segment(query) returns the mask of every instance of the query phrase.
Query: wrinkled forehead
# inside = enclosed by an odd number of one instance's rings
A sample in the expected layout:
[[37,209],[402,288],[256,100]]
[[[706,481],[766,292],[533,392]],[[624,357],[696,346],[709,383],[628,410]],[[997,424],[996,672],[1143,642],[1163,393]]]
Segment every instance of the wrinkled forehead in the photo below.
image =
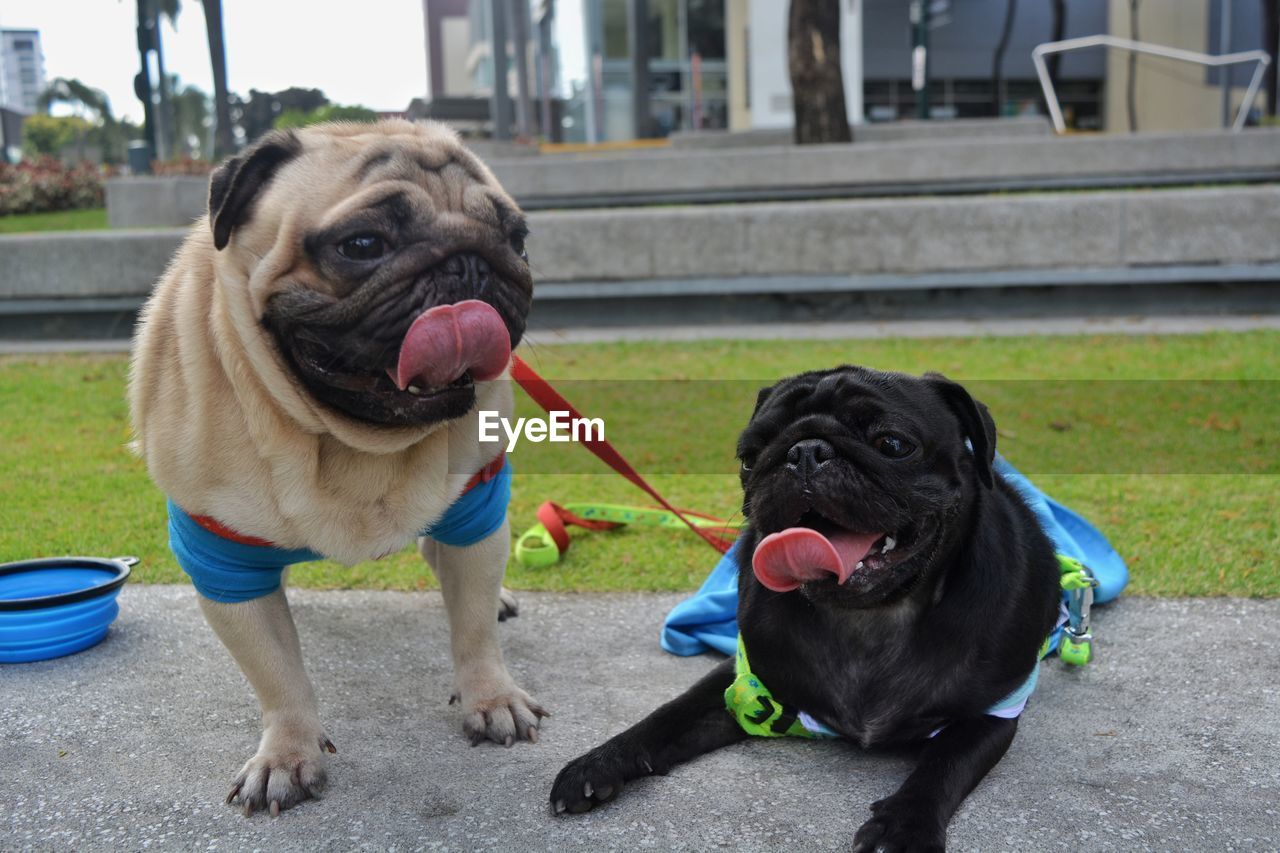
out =
[[891,412],[907,414],[917,412],[924,406],[918,381],[913,377],[856,367],[843,367],[830,370],[803,374],[773,386],[761,402],[753,422],[760,420],[776,423],[781,419],[788,421],[811,414],[828,414],[854,421],[867,421]]
[[424,212],[460,214],[477,223],[504,229],[521,216],[517,207],[488,169],[451,134],[428,131],[390,134],[369,133],[344,136],[319,134],[305,138],[305,155],[285,166],[272,191],[289,196],[292,208],[303,200],[313,222],[328,221],[395,196]]

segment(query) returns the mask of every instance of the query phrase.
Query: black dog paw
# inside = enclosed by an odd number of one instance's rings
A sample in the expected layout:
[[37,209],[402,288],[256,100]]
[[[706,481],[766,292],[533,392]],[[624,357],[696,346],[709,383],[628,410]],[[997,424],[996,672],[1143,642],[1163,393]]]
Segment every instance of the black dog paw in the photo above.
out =
[[623,758],[617,750],[596,749],[572,761],[561,770],[553,784],[549,800],[554,814],[573,813],[584,813],[617,797],[627,780],[654,770],[644,759]]
[[852,849],[853,853],[942,853],[945,849],[945,827],[940,827],[927,805],[896,801],[891,797],[872,804],[871,809],[873,817],[861,826],[855,835]]

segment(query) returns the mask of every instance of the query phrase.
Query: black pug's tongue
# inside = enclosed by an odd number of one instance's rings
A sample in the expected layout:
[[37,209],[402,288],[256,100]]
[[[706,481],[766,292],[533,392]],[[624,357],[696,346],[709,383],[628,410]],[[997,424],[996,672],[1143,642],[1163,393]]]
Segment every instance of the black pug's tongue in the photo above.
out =
[[769,535],[758,544],[753,554],[752,567],[757,579],[767,588],[776,592],[789,592],[809,581],[818,580],[828,575],[835,575],[840,584],[846,582],[883,533],[855,533],[847,531],[833,532],[829,538],[811,528],[793,527]]
[[509,332],[501,317],[493,307],[481,300],[467,300],[452,304],[438,305],[421,314],[407,330],[400,349],[397,367],[393,380],[401,391],[413,383],[428,388],[446,386],[470,370],[473,379],[483,381],[495,378],[505,369],[510,359],[511,351]]

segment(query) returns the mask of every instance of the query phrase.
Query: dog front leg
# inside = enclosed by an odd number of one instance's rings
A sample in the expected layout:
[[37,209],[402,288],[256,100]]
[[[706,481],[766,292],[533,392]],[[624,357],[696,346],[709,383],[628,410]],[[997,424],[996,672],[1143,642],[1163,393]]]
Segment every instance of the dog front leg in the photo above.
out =
[[272,814],[318,795],[326,780],[325,752],[336,752],[321,725],[314,691],[305,670],[298,638],[282,585],[269,595],[238,603],[219,603],[199,595],[200,606],[209,624],[235,659],[257,695],[262,710],[263,732],[257,752],[241,769],[226,800],[242,805],[247,816],[257,809],[269,808]]
[[553,785],[550,799],[554,813],[580,813],[616,798],[626,781],[654,773],[665,774],[670,768],[700,755],[744,739],[747,735],[726,708],[724,694],[734,678],[734,662],[732,658],[718,665],[684,694],[659,708],[637,724],[568,764],[560,771]]
[[964,799],[999,761],[1012,742],[1017,728],[1017,720],[985,716],[950,724],[925,745],[917,766],[896,793],[871,805],[873,817],[856,832],[853,847],[855,853],[874,850],[907,851],[944,850],[947,825]]
[[484,540],[465,547],[450,546],[428,538],[419,539],[419,550],[439,578],[450,625],[451,647],[457,683],[457,695],[462,707],[464,732],[475,745],[486,739],[510,746],[517,738],[536,742],[540,719],[550,714],[514,683],[504,663],[498,637],[498,619],[508,604],[502,600],[502,581],[510,550],[509,526],[505,520],[500,528]]

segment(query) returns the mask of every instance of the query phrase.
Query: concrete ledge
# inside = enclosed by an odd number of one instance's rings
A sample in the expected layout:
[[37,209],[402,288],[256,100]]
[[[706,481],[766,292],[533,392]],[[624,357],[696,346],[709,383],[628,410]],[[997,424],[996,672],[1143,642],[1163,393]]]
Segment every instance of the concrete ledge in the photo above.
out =
[[[1208,189],[755,204],[591,211],[550,211],[530,214],[530,249],[537,281],[594,284],[654,280],[770,278],[832,276],[851,282],[835,289],[856,290],[854,277],[971,273],[997,287],[986,275],[1006,273],[1005,285],[1027,283],[1028,272],[1076,269],[1115,270],[1122,282],[1128,268],[1275,264],[1280,262],[1280,241],[1275,240],[1275,211],[1280,208],[1280,185]],[[0,237],[0,300],[146,295],[186,232],[182,230],[25,235]],[[920,287],[955,286],[934,282]]]
[[1280,178],[1280,129],[1263,129],[1241,133],[1219,132],[1027,139],[960,140],[945,142],[916,142],[744,149],[690,152],[677,150],[549,157],[519,161],[502,159],[489,163],[502,183],[527,208],[625,204],[847,197],[945,192],[983,192],[1065,186],[1081,189],[1104,185],[1185,182],[1203,183]]
[[134,296],[148,294],[186,234],[186,229],[161,230],[57,232],[0,236],[0,301],[15,299]]
[[545,282],[538,285],[536,296],[539,300],[667,298],[798,294],[813,295],[860,292],[954,291],[1035,287],[1110,287],[1122,285],[1163,285],[1280,282],[1280,263],[1256,264],[1202,264],[1105,268],[1087,267],[903,274],[772,276],[743,276],[728,278],[696,278],[641,280],[618,282]]
[[[505,186],[527,210],[628,205],[782,200],[1030,190],[1280,180],[1280,129],[1257,129],[1241,133],[1213,132],[1055,138],[924,141],[826,146],[744,148],[720,150],[660,150],[492,159],[488,162]],[[207,182],[204,178],[114,179],[107,187],[109,217],[113,226],[185,225],[204,213]]]
[[106,188],[106,199],[108,222],[111,228],[126,228],[188,225],[207,211],[210,179],[206,176],[177,176],[163,177],[137,176],[108,180]]
[[649,208],[586,212],[547,212],[532,215],[529,247],[538,281],[611,281],[750,276],[858,275],[1091,267],[1118,268],[1141,265],[1268,263],[1280,260],[1280,242],[1275,240],[1275,211],[1280,208],[1280,186],[1215,189],[757,204],[709,207]]
[[[940,140],[966,138],[1046,137],[1052,135],[1052,127],[1047,118],[1030,116],[1002,119],[964,119],[923,121],[912,120],[856,125],[850,127],[853,143],[915,140]],[[768,128],[739,131],[685,131],[674,133],[669,136],[673,149],[696,150],[789,145],[793,144],[793,131],[789,128]]]
[[[786,329],[838,325],[854,332],[871,327],[882,330],[881,338],[906,322],[934,329],[941,323],[968,322],[985,329],[989,323],[1021,323],[1025,333],[1047,333],[1059,318],[1071,317],[1082,323],[1107,323],[1119,318],[1158,317],[1173,323],[1206,323],[1206,331],[1275,314],[1280,264],[1092,270],[982,272],[920,276],[836,276],[748,278],[739,289],[734,278],[598,283],[545,283],[538,286],[528,324],[534,333],[643,327],[666,334],[688,334],[690,329],[720,329],[723,337],[748,327],[783,336]],[[0,350],[26,342],[61,340],[127,340],[132,333],[144,296],[106,299],[0,300]]]

